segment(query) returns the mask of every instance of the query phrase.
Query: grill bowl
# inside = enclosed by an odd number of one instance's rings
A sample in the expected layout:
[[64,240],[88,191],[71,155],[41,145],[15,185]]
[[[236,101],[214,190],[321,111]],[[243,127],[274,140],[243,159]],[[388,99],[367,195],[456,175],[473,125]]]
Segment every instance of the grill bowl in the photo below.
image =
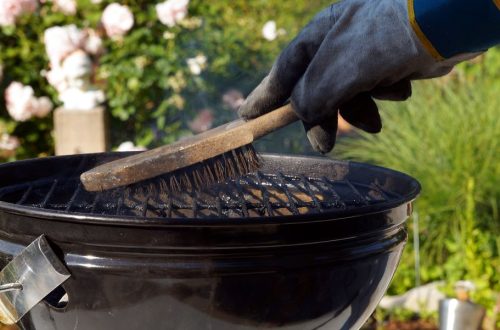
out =
[[48,237],[70,270],[72,277],[62,286],[68,295],[68,304],[62,307],[50,299],[36,306],[22,321],[25,329],[72,328],[76,323],[80,329],[254,329],[258,328],[281,329],[357,329],[367,319],[384,293],[397,266],[406,238],[404,223],[411,212],[411,203],[419,192],[419,184],[409,176],[391,170],[359,163],[335,161],[322,158],[263,155],[264,166],[260,172],[235,181],[221,184],[202,193],[188,193],[167,198],[155,188],[137,189],[131,194],[118,191],[102,194],[98,198],[78,189],[79,174],[101,163],[129,155],[124,153],[65,156],[16,162],[0,165],[0,267],[41,233]]

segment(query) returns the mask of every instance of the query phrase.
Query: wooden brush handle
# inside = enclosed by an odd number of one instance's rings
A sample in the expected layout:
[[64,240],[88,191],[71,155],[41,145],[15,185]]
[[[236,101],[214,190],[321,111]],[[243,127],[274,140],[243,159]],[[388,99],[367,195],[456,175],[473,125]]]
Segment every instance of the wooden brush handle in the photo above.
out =
[[294,122],[299,120],[299,119],[292,108],[291,104],[288,104],[277,109],[255,118],[249,121],[244,124],[244,128],[251,131],[253,135],[254,139],[260,138],[274,131],[290,124]]
[[90,191],[100,191],[130,184],[155,177],[162,174],[188,168],[193,165],[220,155],[224,153],[250,144],[256,139],[298,120],[290,105],[286,105],[252,120],[246,121],[240,119],[165,146],[160,147],[101,165],[82,174],[81,180],[85,188]]

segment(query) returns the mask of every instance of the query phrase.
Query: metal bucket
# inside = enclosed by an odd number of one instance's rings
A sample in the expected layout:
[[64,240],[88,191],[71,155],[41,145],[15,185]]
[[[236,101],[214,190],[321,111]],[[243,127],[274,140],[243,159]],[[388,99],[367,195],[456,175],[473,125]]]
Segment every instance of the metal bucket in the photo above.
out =
[[468,301],[461,301],[457,299],[445,299],[440,301],[439,310],[439,318],[440,330],[476,330],[480,329],[485,313],[485,309],[481,306]]

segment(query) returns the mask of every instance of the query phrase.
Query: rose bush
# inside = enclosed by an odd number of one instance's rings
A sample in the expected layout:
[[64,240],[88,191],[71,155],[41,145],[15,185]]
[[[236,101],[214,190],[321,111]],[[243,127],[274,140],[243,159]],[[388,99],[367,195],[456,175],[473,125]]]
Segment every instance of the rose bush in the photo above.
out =
[[[3,77],[0,81],[0,133],[18,140],[14,152],[0,153],[0,160],[22,158],[53,154],[51,113],[43,118],[35,109],[47,110],[47,96],[55,106],[88,108],[103,102],[110,116],[112,145],[115,149],[121,142],[131,140],[135,145],[151,147],[171,142],[183,135],[201,131],[235,117],[235,109],[242,103],[242,98],[262,77],[279,51],[317,11],[330,2],[324,0],[285,2],[274,0],[256,3],[243,0],[208,2],[200,0],[128,0],[124,1],[100,0],[0,0],[0,67]],[[6,89],[13,81],[24,85],[24,98],[7,103]],[[286,135],[288,145],[294,145]],[[273,40],[266,39],[272,33]]]

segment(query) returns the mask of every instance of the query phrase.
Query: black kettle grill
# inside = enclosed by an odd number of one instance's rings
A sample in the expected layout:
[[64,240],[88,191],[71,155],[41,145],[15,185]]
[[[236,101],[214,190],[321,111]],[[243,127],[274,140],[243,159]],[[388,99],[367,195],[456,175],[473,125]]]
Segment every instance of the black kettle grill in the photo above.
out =
[[23,329],[358,329],[371,314],[386,290],[398,264],[407,235],[403,224],[411,212],[411,204],[421,189],[417,181],[404,174],[370,165],[317,158],[263,154],[264,166],[259,172],[213,186],[201,192],[189,191],[171,195],[157,186],[93,193],[86,192],[78,180],[80,173],[99,164],[128,155],[124,152],[56,157],[0,164],[0,269],[40,234],[44,234],[55,252],[69,271],[71,277],[26,314],[16,326]]

